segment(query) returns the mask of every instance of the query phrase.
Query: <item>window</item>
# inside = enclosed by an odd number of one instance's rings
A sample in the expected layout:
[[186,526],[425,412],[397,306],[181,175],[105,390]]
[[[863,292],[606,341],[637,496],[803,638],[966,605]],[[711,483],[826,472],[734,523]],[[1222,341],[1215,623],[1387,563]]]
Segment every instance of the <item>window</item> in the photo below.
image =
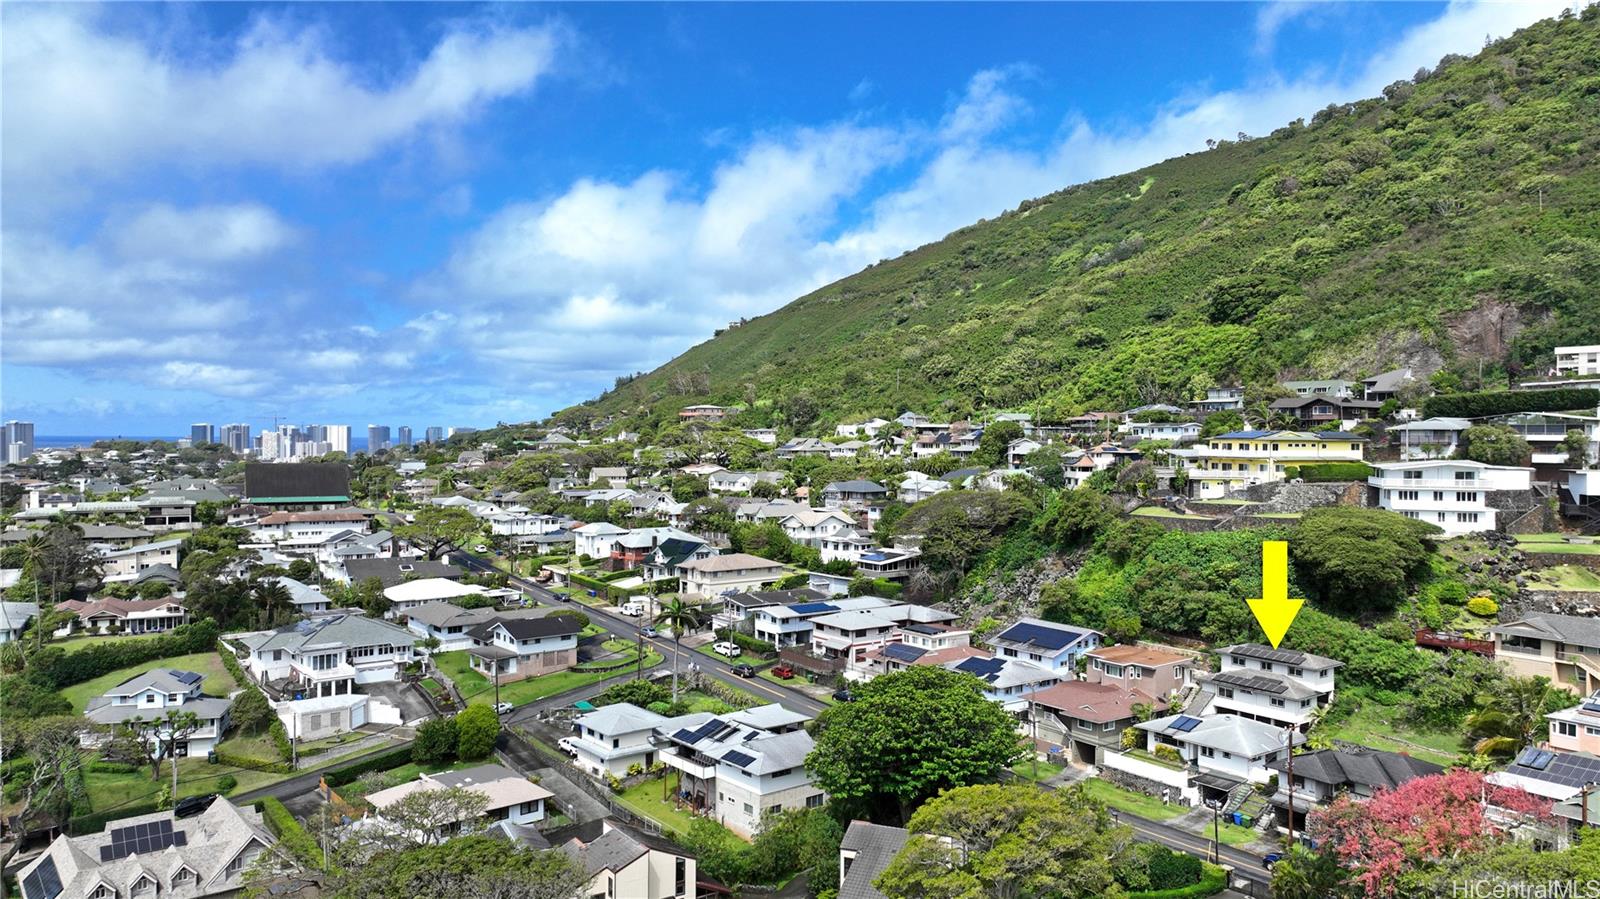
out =
[[771,814],[777,814],[782,812],[783,808],[781,804],[775,804],[768,807],[766,811]]
[[1295,677],[1300,677],[1304,676],[1304,669],[1297,667],[1291,667],[1287,670],[1289,675]]
[[822,806],[824,801],[824,794],[820,793],[807,797],[805,804],[807,808],[818,808]]
[[1477,523],[1479,519],[1479,513],[1473,512],[1457,513],[1457,523]]
[[1571,722],[1557,721],[1554,725],[1555,730],[1558,735],[1566,737],[1577,737],[1577,726]]
[[535,802],[531,801],[521,803],[518,808],[518,815],[528,815],[533,813],[534,811]]
[[1478,493],[1475,491],[1459,491],[1457,494],[1457,500],[1460,502],[1476,502],[1478,499]]
[[1133,679],[1143,679],[1143,669],[1135,666],[1129,669],[1129,676]]
[[1109,732],[1115,730],[1116,726],[1114,722],[1104,722],[1101,727],[1102,731]]
[[1433,491],[1433,500],[1436,502],[1443,502],[1445,499],[1445,495],[1443,491]]
[[1446,513],[1441,511],[1437,513],[1436,517],[1438,522],[1443,523],[1446,519]]
[[1600,728],[1590,726],[1586,726],[1584,729],[1586,736],[1600,736]]
[[606,884],[606,895],[607,899],[615,899],[615,884],[613,875],[608,874]]
[[133,885],[131,889],[131,895],[136,897],[141,896],[148,896],[153,894],[156,886],[154,880],[147,876],[141,876]]
[[753,808],[751,804],[747,802],[748,803],[743,803],[743,809],[744,813],[748,815],[753,813]]
[[1459,471],[1454,473],[1455,480],[1459,482],[1469,482],[1477,480],[1474,472],[1467,472]]
[[1209,747],[1201,747],[1199,751],[1202,756],[1208,758],[1213,758],[1215,755],[1215,751]]
[[1423,472],[1419,470],[1409,470],[1403,472],[1403,480],[1421,480],[1423,477]]
[[174,887],[188,883],[196,877],[193,871],[186,867],[182,867],[172,876],[172,883]]
[[1258,667],[1264,671],[1272,671],[1272,663],[1268,661],[1258,661]]
[[1281,708],[1285,707],[1285,702],[1282,698],[1273,697],[1269,700],[1271,705],[1276,708]]
[[687,895],[687,866],[686,859],[682,857],[675,857],[674,895],[679,896]]
[[1222,687],[1218,689],[1218,694],[1221,698],[1230,699],[1234,698],[1234,690],[1231,688]]

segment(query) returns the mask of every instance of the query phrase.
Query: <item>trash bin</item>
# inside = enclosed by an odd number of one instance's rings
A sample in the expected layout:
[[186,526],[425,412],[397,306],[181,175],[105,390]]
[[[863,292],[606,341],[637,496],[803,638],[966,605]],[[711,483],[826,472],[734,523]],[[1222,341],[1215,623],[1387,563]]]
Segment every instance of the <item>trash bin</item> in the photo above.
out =
[[1242,814],[1235,812],[1230,814],[1231,823],[1242,826],[1244,824]]
[[216,751],[214,749],[207,752],[207,760],[209,764],[218,764],[218,759]]

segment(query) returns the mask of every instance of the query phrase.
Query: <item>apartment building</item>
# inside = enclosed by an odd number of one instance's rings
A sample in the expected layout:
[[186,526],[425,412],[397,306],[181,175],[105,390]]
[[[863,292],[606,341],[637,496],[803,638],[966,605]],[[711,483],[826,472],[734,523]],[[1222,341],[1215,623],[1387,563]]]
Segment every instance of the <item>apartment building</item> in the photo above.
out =
[[1494,530],[1499,522],[1497,506],[1491,502],[1491,494],[1498,492],[1527,493],[1531,488],[1533,468],[1488,465],[1467,460],[1439,459],[1431,460],[1375,464],[1375,473],[1367,479],[1380,507],[1437,526],[1449,537],[1475,532]]

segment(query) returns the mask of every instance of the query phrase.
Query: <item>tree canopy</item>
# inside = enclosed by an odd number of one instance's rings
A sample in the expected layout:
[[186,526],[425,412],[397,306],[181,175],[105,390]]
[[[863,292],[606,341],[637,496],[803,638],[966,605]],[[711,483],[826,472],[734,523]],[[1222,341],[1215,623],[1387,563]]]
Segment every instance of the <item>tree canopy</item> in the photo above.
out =
[[1407,584],[1425,569],[1431,549],[1431,538],[1440,532],[1435,526],[1387,511],[1339,506],[1315,509],[1305,513],[1289,545],[1293,559],[1324,605],[1350,612],[1378,612],[1390,610],[1401,598]]

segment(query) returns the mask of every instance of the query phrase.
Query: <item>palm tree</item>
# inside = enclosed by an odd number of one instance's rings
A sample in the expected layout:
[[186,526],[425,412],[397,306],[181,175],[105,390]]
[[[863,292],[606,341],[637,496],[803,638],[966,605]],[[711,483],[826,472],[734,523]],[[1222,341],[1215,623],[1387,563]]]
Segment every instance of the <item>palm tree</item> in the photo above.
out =
[[1468,716],[1466,723],[1468,735],[1475,740],[1472,750],[1477,754],[1498,757],[1510,757],[1522,748],[1531,744],[1544,724],[1544,718],[1553,688],[1549,680],[1539,676],[1524,677],[1512,676],[1493,685],[1477,698],[1478,709]]
[[274,619],[274,611],[281,607],[287,607],[291,601],[291,597],[286,587],[275,579],[257,580],[252,587],[254,597],[261,607],[262,627],[269,627]]
[[[40,604],[40,587],[39,583],[42,569],[48,555],[48,542],[42,535],[34,534],[26,538],[21,545],[26,568],[31,569],[34,590],[35,606]],[[44,630],[45,610],[41,605],[39,615],[35,622],[36,638],[36,649],[42,648]]]
[[672,675],[672,703],[676,703],[678,699],[679,685],[678,671],[681,652],[681,636],[684,630],[698,627],[703,620],[705,612],[703,606],[687,603],[681,595],[670,598],[661,604],[658,612],[654,619],[654,623],[671,627],[674,647],[674,657]]

